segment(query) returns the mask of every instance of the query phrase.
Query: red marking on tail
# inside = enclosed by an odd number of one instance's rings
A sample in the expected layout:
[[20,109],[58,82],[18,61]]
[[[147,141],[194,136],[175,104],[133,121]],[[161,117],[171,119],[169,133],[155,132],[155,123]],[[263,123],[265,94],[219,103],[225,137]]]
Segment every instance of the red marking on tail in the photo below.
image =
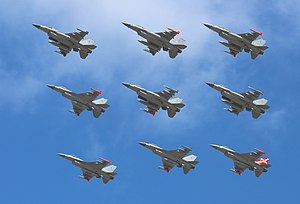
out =
[[180,31],[177,31],[171,28],[167,27],[167,29],[176,33],[176,34],[180,34]]
[[250,29],[251,31],[260,35],[261,37],[263,33],[255,30],[254,29]]
[[269,162],[269,158],[261,158],[257,160],[254,162],[260,165],[265,165]]
[[104,161],[108,163],[113,163],[111,161],[104,158],[100,157],[100,160]]
[[168,173],[171,171],[168,169],[164,170]]
[[93,91],[99,93],[97,94],[102,94],[102,90],[97,90],[93,88],[90,89],[93,90]]

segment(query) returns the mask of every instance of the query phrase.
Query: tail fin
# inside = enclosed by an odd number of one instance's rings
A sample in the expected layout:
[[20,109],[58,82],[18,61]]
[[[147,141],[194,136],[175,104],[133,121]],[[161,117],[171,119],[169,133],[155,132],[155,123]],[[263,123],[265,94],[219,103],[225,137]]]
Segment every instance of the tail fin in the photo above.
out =
[[170,99],[168,102],[172,104],[173,105],[174,105],[179,108],[181,108],[185,106],[185,104],[183,104],[183,99],[179,98],[173,98],[175,99]]
[[264,46],[266,42],[267,41],[263,39],[260,39],[253,41],[251,44],[255,46]]
[[172,45],[180,49],[184,49],[188,47],[185,45],[184,44],[185,40],[182,38],[178,38],[180,39],[172,39],[170,42]]
[[92,39],[86,39],[88,40],[84,40],[80,41],[81,44],[89,48],[90,49],[95,49],[96,47],[97,46],[93,44],[96,42]]
[[188,162],[192,162],[196,160],[197,156],[193,155],[188,155],[190,156],[187,156],[181,159],[183,159],[183,160]]
[[91,102],[94,104],[93,109],[93,114],[95,118],[98,118],[100,116],[102,112],[105,112],[105,109],[109,107],[109,105],[105,103],[108,101],[108,100],[104,98],[100,98],[102,99],[98,99]]
[[194,169],[196,164],[199,162],[197,161],[196,160],[197,156],[193,155],[190,155],[185,157],[182,159],[190,164],[191,165],[185,165],[183,166],[183,170],[184,174],[186,174],[191,170],[189,169]]
[[108,108],[109,106],[107,103],[108,100],[104,98],[99,98],[101,99],[98,99],[91,102],[94,103],[94,104],[103,108]]
[[261,99],[260,99],[253,101],[253,105],[254,104],[259,107],[265,110],[269,109],[271,107],[267,105],[266,105],[268,101],[267,99],[263,98]]
[[113,165],[112,165],[105,167],[101,170],[104,172],[109,174],[114,173],[115,169],[117,169],[117,166]]

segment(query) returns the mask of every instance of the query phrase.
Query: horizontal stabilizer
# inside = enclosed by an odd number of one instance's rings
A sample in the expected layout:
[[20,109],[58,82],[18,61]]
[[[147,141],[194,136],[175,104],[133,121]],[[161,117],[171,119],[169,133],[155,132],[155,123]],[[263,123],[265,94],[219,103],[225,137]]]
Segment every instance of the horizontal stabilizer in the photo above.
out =
[[259,46],[258,48],[262,50],[265,50],[269,48],[268,46]]
[[251,53],[251,59],[254,59],[252,60],[256,59],[259,54],[259,53],[252,51],[251,51],[250,55]]
[[80,56],[83,60],[84,59],[88,56],[88,52],[80,50],[79,51]]
[[176,111],[169,109],[167,111],[169,117],[172,118],[176,115]]
[[253,41],[251,44],[255,46],[261,46],[265,45],[266,41],[267,40],[262,39],[258,39],[258,40]]
[[181,159],[185,160],[183,161],[191,162],[196,160],[197,156],[193,155],[188,155],[190,156],[187,156]]
[[105,167],[102,169],[103,172],[108,173],[113,173],[117,167],[118,166],[112,165]]

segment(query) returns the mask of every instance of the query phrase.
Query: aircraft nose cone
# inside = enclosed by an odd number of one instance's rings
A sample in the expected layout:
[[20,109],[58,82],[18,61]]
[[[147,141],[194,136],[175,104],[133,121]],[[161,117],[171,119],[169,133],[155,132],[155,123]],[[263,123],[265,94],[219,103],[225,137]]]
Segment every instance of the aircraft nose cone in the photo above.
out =
[[212,25],[211,24],[203,23],[203,25],[204,25],[210,29],[212,28]]
[[207,85],[213,88],[214,86],[214,84],[209,82],[206,82]]
[[218,145],[213,144],[209,144],[210,146],[216,149],[218,146]]
[[130,27],[130,24],[125,22],[123,22],[121,23],[127,27]]
[[52,89],[55,89],[55,86],[53,85],[47,84],[48,87]]
[[123,82],[122,84],[128,88],[131,86],[129,83]]
[[65,154],[61,153],[57,153],[58,155],[64,158],[65,158]]
[[144,147],[146,146],[146,143],[142,142],[139,142],[140,145]]
[[41,26],[37,24],[32,24],[33,26],[39,29],[40,29]]

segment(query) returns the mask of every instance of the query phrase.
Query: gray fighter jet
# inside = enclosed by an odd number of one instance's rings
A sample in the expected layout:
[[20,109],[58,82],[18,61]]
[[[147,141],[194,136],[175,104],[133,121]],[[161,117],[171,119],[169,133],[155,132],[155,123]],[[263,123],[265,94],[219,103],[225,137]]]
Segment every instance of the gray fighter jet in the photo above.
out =
[[117,167],[113,165],[107,166],[111,161],[101,158],[100,157],[101,161],[89,162],[84,161],[81,159],[73,155],[64,154],[62,153],[58,153],[58,155],[72,162],[72,164],[82,169],[83,174],[79,177],[88,181],[90,181],[94,176],[97,178],[102,178],[102,179],[105,184],[109,182],[109,180],[112,180],[117,173],[114,172]]
[[257,98],[264,93],[255,89],[251,87],[248,87],[250,90],[246,92],[240,93],[235,92],[229,89],[222,85],[219,85],[207,82],[206,84],[213,88],[221,93],[222,97],[222,102],[230,106],[230,108],[223,108],[226,110],[232,113],[237,115],[241,112],[246,108],[247,111],[252,112],[252,117],[256,119],[267,110],[267,109],[271,107],[265,104],[269,101],[263,98],[261,99],[257,99]]
[[183,44],[186,41],[182,38],[176,39],[173,38],[181,32],[174,30],[170,28],[166,28],[168,29],[168,31],[160,32],[151,32],[140,26],[128,23],[123,23],[124,25],[133,30],[137,32],[138,35],[146,39],[146,41],[140,40],[137,41],[148,47],[148,49],[144,49],[144,51],[151,53],[153,56],[162,49],[165,51],[169,51],[169,54],[170,58],[174,58],[178,55],[177,54],[182,52],[182,49],[185,49],[187,46]]
[[91,51],[97,47],[94,44],[94,40],[92,39],[83,40],[83,38],[90,32],[77,29],[78,31],[71,33],[64,33],[60,32],[52,27],[35,24],[32,25],[41,30],[45,32],[46,32],[49,37],[49,38],[48,42],[59,48],[54,52],[56,52],[64,56],[66,56],[73,48],[73,51],[78,52],[79,50],[80,58],[85,59],[88,55],[89,54],[93,52]]
[[95,100],[96,97],[103,92],[92,88],[91,91],[90,91],[83,93],[78,94],[71,91],[65,88],[66,87],[50,85],[48,84],[47,86],[52,89],[60,93],[66,98],[72,101],[73,109],[69,110],[69,112],[73,113],[79,116],[82,111],[86,109],[89,111],[93,111],[94,118],[98,118],[109,106],[107,103],[108,99],[102,98]]
[[147,106],[147,109],[140,109],[142,110],[153,115],[154,116],[157,111],[161,108],[164,110],[167,110],[168,116],[171,118],[173,118],[177,112],[180,112],[180,108],[184,107],[183,100],[179,98],[169,99],[174,95],[179,92],[178,91],[166,86],[165,85],[166,89],[159,92],[155,92],[149,91],[137,85],[135,85],[127,83],[121,83],[125,86],[130,89],[134,91],[138,94],[138,102],[139,102]]
[[225,46],[229,48],[229,51],[224,51],[227,53],[234,56],[235,58],[238,53],[243,51],[243,50],[248,53],[250,52],[251,53],[251,57],[253,60],[259,55],[263,55],[265,50],[269,47],[265,46],[266,40],[260,39],[256,40],[257,36],[262,36],[262,32],[259,32],[250,28],[251,32],[247,33],[237,34],[233,33],[226,29],[221,27],[210,24],[204,24],[205,26],[219,34],[219,36],[227,40],[229,42],[220,41],[218,42]]
[[231,169],[231,171],[240,175],[242,174],[244,170],[248,169],[255,172],[256,177],[259,177],[263,172],[267,172],[269,167],[271,166],[271,165],[267,163],[269,162],[269,158],[259,158],[263,155],[267,153],[258,149],[254,149],[256,150],[255,152],[243,153],[241,154],[234,151],[228,148],[228,147],[216,145],[214,144],[210,144],[210,146],[221,152],[226,156],[234,161],[234,169]]
[[146,143],[142,142],[139,142],[140,145],[149,149],[150,150],[155,154],[161,157],[164,166],[159,168],[166,171],[166,172],[170,172],[171,169],[175,166],[176,166],[183,169],[184,174],[187,174],[190,170],[195,168],[196,164],[200,162],[196,161],[197,156],[193,155],[186,156],[191,150],[192,149],[184,146],[176,150],[166,150],[153,144]]

